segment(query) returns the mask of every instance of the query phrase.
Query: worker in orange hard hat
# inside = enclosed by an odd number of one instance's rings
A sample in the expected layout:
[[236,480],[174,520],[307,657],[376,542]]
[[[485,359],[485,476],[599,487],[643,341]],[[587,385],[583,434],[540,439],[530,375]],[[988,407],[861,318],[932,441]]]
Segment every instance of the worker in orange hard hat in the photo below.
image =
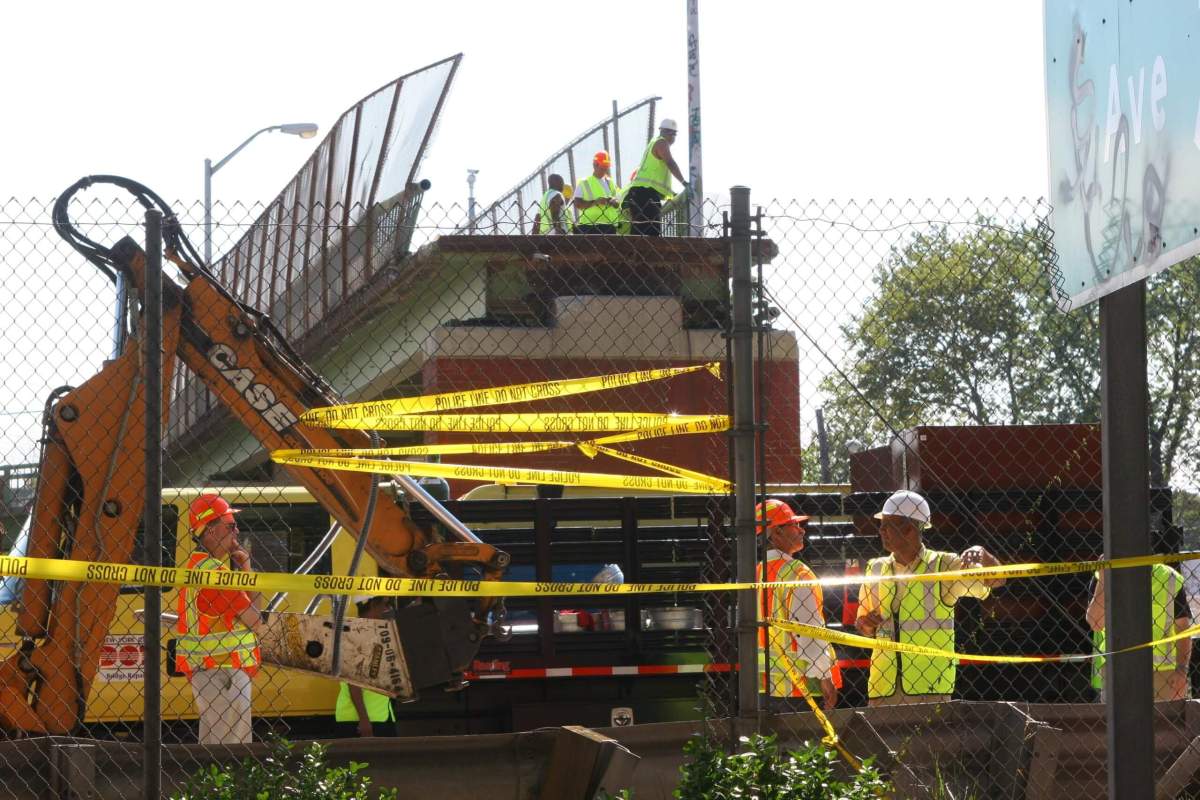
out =
[[580,180],[575,191],[574,205],[579,212],[578,221],[573,232],[580,234],[616,234],[622,216],[619,199],[620,191],[615,182],[610,176],[611,162],[609,154],[602,150],[593,155],[593,173]]
[[[199,716],[199,740],[201,744],[249,743],[252,738],[251,715],[251,681],[261,661],[257,635],[264,627],[260,593],[228,589],[194,589],[185,585],[179,589],[175,669],[189,677]],[[187,527],[198,547],[185,564],[187,569],[229,571],[226,561],[236,570],[251,571],[250,556],[238,539],[239,532],[235,516],[240,511],[216,494],[202,494],[189,505]]]
[[[823,594],[820,585],[767,587],[760,590],[758,648],[759,692],[765,696],[765,707],[774,712],[808,710],[802,695],[822,696],[826,710],[835,708],[841,680],[832,646],[821,640],[800,636],[769,624],[771,619],[781,619],[824,628]],[[758,565],[758,581],[768,583],[784,583],[794,581],[816,581],[816,574],[794,555],[804,548],[808,517],[797,513],[783,500],[770,498],[756,506],[757,532],[766,542],[765,562]]]

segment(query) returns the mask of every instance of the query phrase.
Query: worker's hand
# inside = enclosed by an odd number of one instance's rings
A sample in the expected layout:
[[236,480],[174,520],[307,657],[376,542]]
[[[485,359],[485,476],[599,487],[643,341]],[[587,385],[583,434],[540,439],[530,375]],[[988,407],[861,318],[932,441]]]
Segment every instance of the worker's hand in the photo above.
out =
[[230,552],[230,562],[234,569],[241,571],[251,571],[250,555],[247,551],[239,547]]
[[[998,559],[984,548],[978,545],[967,549],[961,554],[962,566],[967,569],[979,567],[992,567],[1001,565]],[[1004,578],[983,581],[986,586],[994,588],[1004,584]]]
[[618,208],[620,205],[619,201],[614,197],[605,198],[606,204],[610,207]]
[[836,686],[831,678],[822,678],[820,682],[822,689],[824,710],[830,711],[836,708],[837,703],[838,691]]
[[879,626],[883,620],[881,615],[877,609],[858,617],[855,624],[858,631],[861,635],[868,637],[874,637]]
[[1187,699],[1188,693],[1188,678],[1187,671],[1183,669],[1177,669],[1169,674],[1167,685],[1168,696],[1164,698],[1155,698],[1156,701],[1173,700],[1183,700]]
[[373,725],[369,719],[364,720],[360,719],[357,724],[357,733],[359,737],[372,737],[374,734]]

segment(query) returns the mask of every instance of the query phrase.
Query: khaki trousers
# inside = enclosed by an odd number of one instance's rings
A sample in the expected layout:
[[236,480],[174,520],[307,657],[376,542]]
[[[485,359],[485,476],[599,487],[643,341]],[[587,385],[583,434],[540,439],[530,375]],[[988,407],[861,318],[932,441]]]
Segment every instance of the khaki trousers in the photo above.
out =
[[233,744],[248,743],[252,742],[251,678],[243,669],[215,668],[193,672],[190,683],[199,717],[199,743],[204,744]]

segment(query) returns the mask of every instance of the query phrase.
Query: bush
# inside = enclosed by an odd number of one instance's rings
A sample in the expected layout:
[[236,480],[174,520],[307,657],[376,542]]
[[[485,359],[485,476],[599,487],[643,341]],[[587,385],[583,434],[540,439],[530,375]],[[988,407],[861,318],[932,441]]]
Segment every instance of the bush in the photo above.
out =
[[352,762],[346,767],[331,767],[325,763],[327,747],[315,742],[297,755],[293,753],[293,745],[281,738],[274,742],[270,755],[261,762],[246,758],[239,764],[222,767],[211,765],[198,771],[189,779],[182,793],[172,795],[172,800],[274,800],[279,797],[294,800],[367,800],[374,796],[381,800],[396,800],[397,789],[379,789],[376,796],[371,794],[369,777],[358,774],[368,766],[364,763]]
[[755,736],[739,739],[744,752],[729,754],[706,737],[698,737],[688,742],[684,750],[689,759],[681,769],[681,780],[673,796],[679,800],[733,800],[737,798],[764,800],[873,800],[891,789],[868,760],[862,770],[845,781],[839,778],[839,764],[835,753],[818,744],[806,743],[801,750],[781,752],[774,736]]

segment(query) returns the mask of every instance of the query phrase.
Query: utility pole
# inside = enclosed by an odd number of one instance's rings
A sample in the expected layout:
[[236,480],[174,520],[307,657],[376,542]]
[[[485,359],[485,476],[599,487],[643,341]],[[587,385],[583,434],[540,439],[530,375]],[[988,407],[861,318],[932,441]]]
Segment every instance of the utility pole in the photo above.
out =
[[688,193],[689,215],[689,235],[701,236],[703,232],[703,180],[701,134],[699,52],[698,0],[686,0],[687,19],[688,99],[688,129],[689,167],[688,174],[690,189]]

